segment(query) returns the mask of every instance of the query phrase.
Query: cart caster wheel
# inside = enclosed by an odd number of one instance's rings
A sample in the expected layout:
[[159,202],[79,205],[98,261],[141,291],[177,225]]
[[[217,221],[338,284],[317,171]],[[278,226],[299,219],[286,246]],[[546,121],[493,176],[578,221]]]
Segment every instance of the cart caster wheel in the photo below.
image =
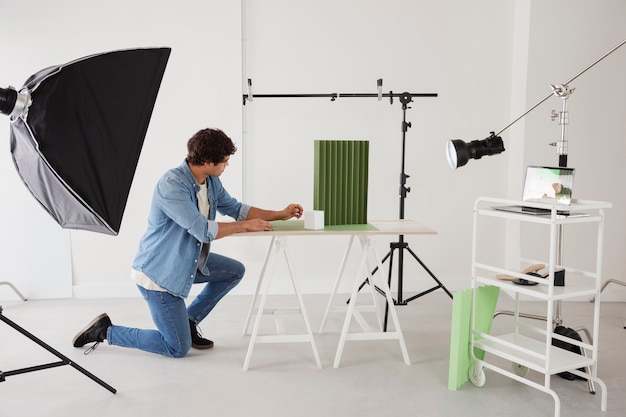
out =
[[515,363],[513,363],[512,366],[515,373],[516,374],[523,377],[527,375],[529,370],[529,368],[525,366]]
[[476,386],[477,387],[483,387],[486,381],[486,376],[482,366],[472,365],[469,370],[469,378],[472,384]]

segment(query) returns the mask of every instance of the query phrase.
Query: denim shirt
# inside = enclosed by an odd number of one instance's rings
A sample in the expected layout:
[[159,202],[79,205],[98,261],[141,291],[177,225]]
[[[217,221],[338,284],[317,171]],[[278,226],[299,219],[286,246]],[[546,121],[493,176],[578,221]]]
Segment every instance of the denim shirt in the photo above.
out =
[[147,229],[140,242],[138,251],[133,262],[133,269],[141,271],[160,286],[172,294],[183,298],[188,296],[197,270],[206,275],[210,274],[204,265],[197,265],[203,243],[209,245],[216,238],[218,226],[215,220],[217,211],[238,221],[245,220],[250,209],[249,205],[240,202],[228,194],[218,177],[208,177],[207,194],[210,204],[209,220],[203,216],[198,210],[197,193],[201,187],[194,177],[185,160],[181,165],[168,171],[161,177],[154,190],[148,221]]

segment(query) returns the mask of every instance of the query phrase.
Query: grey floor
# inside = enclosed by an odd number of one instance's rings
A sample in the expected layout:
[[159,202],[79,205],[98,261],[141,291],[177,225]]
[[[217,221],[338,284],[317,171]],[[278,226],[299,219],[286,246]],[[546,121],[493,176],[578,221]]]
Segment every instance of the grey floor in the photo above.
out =
[[[332,315],[326,333],[315,335],[322,362],[322,369],[316,368],[310,346],[306,343],[259,345],[255,348],[248,372],[242,370],[249,339],[242,331],[251,296],[228,296],[201,326],[204,335],[215,341],[215,348],[208,351],[194,350],[184,359],[172,359],[103,344],[89,356],[71,346],[71,339],[94,315],[107,311],[114,323],[142,327],[152,327],[148,312],[142,299],[62,300],[3,300],[4,315],[117,389],[114,395],[69,366],[10,376],[0,383],[0,417],[21,416],[170,416],[174,417],[233,416],[381,416],[404,415],[429,416],[554,416],[554,402],[549,395],[488,370],[486,385],[480,389],[468,382],[456,391],[448,390],[448,376],[451,300],[440,290],[398,308],[411,361],[410,367],[404,364],[397,341],[348,341],[338,369],[332,366],[342,320],[340,313]],[[626,303],[604,302],[601,311],[599,376],[608,386],[608,411],[600,412],[600,395],[590,395],[585,381],[568,381],[553,375],[551,383],[561,400],[563,416],[626,416],[626,331],[623,327],[626,316]],[[54,361],[56,358],[5,324],[0,322],[0,370],[7,371]],[[563,315],[568,327],[590,326],[592,313],[590,302],[564,302]],[[327,300],[325,295],[305,295],[305,303],[315,332],[319,326]],[[510,326],[512,318],[507,315],[494,318],[493,331]],[[274,305],[288,305],[293,297],[275,296],[268,301]],[[509,308],[508,296],[500,295],[499,308]],[[542,313],[535,303],[526,303],[527,312]],[[529,378],[541,382],[544,376],[530,372]]]

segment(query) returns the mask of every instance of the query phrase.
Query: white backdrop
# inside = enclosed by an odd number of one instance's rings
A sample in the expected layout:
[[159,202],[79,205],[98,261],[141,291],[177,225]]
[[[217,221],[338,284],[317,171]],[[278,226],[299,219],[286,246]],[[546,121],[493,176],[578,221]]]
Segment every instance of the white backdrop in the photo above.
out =
[[[27,298],[63,298],[72,296],[72,285],[70,239],[69,232],[61,229],[39,205],[22,183],[13,167],[10,155],[7,151],[0,160],[0,172],[5,190],[10,189],[10,193],[2,193],[0,200],[2,211],[0,218],[0,247],[2,251],[0,258],[0,281],[9,281]],[[18,299],[17,294],[8,286],[0,284],[0,299]]]
[[[339,2],[328,0],[305,5],[283,0],[247,1],[244,78],[252,78],[255,93],[375,92],[375,80],[384,78],[384,91],[437,92],[437,99],[416,99],[406,117],[414,125],[407,133],[406,173],[410,175],[405,216],[437,229],[439,236],[408,239],[412,247],[450,288],[457,289],[469,286],[472,203],[480,196],[520,198],[524,167],[529,164],[558,165],[556,149],[547,145],[560,137],[560,126],[550,120],[550,111],[562,109],[559,98],[553,98],[503,133],[507,153],[473,162],[456,171],[449,171],[442,151],[448,138],[481,139],[507,125],[550,92],[549,85],[565,82],[622,40],[625,35],[620,21],[626,13],[626,3],[618,0],[587,1],[520,1],[442,2],[400,1],[386,2],[346,0]],[[259,99],[246,105],[244,116],[244,136],[248,158],[244,186],[248,196],[269,205],[277,196],[266,192],[268,183],[308,205],[312,203],[312,142],[316,139],[367,139],[371,141],[369,218],[397,217],[400,163],[400,105],[365,99],[300,99]],[[626,248],[626,195],[615,188],[624,177],[619,169],[626,151],[625,100],[626,84],[620,81],[626,65],[626,46],[572,83],[577,90],[570,99],[569,166],[577,168],[576,198],[610,201],[615,207],[607,212],[603,269],[605,278],[626,279],[624,255]],[[307,246],[299,252],[300,263],[308,266],[310,286],[319,281],[320,259],[329,266],[325,272],[331,275],[341,253],[342,242],[329,242],[318,255]],[[594,262],[589,230],[567,231],[565,237],[564,260],[575,264]],[[522,234],[512,226],[506,247],[494,243],[484,249],[495,257],[514,259],[520,247],[527,252],[541,238],[530,233]],[[421,289],[431,281],[409,261],[405,288]],[[626,298],[619,286],[606,292],[604,299]]]
[[[376,79],[383,78],[383,92],[438,93],[437,98],[415,98],[406,115],[412,126],[406,133],[406,173],[410,176],[405,185],[411,189],[405,202],[405,218],[416,220],[438,231],[437,236],[407,238],[412,249],[446,285],[456,288],[468,286],[472,196],[505,192],[505,176],[493,178],[490,172],[505,169],[506,158],[492,158],[461,173],[453,172],[447,165],[444,153],[446,139],[459,135],[487,135],[494,121],[507,120],[510,82],[510,47],[513,30],[513,3],[497,1],[482,1],[480,7],[471,2],[446,1],[442,2],[404,1],[385,2],[348,0],[339,2],[328,0],[305,4],[283,0],[247,1],[244,76],[253,80],[253,91],[259,93],[377,93]],[[277,200],[277,193],[267,193],[268,186],[281,191],[285,198],[301,201],[307,207],[311,207],[313,195],[313,142],[317,139],[357,139],[370,141],[368,216],[372,219],[398,219],[402,142],[402,109],[399,99],[379,101],[375,98],[340,98],[336,100],[300,98],[296,99],[257,99],[245,106],[244,120],[247,160],[244,186],[248,197],[265,205]],[[338,240],[294,249],[309,288],[324,291],[339,264],[345,242]],[[420,292],[434,283],[408,255],[405,261],[405,289]],[[379,241],[379,253],[385,253],[396,236]],[[493,17],[488,25],[477,25],[486,11]],[[496,59],[499,65],[478,65]],[[505,248],[493,248],[501,253]]]
[[[128,278],[128,270],[145,225],[152,189],[163,171],[183,161],[186,139],[200,128],[216,125],[231,135],[240,149],[223,178],[232,194],[260,207],[279,208],[294,200],[312,206],[312,144],[315,139],[368,139],[371,147],[369,205],[370,219],[398,217],[402,111],[398,102],[357,99],[256,100],[242,107],[245,80],[252,77],[255,93],[376,92],[376,80],[382,77],[384,92],[435,92],[438,98],[415,99],[406,115],[412,126],[407,133],[406,166],[408,193],[405,215],[439,231],[437,236],[411,238],[408,243],[451,290],[469,287],[472,205],[477,196],[518,197],[525,164],[556,164],[555,150],[545,145],[559,137],[559,126],[549,121],[549,110],[561,107],[557,99],[545,104],[504,134],[506,153],[472,162],[455,172],[448,168],[443,151],[448,138],[481,139],[506,124],[549,92],[548,84],[563,82],[624,38],[623,25],[626,3],[620,0],[501,1],[353,0],[302,2],[285,0],[209,1],[112,1],[95,5],[76,0],[30,1],[27,13],[19,2],[0,2],[0,85],[20,86],[24,79],[41,68],[98,52],[134,47],[171,46],[172,51],[118,237],[71,231],[71,258],[74,292],[78,297],[137,295]],[[614,201],[608,216],[605,243],[605,276],[625,280],[626,194],[614,192],[623,175],[617,170],[626,151],[622,73],[626,67],[626,49],[622,49],[575,83],[577,90],[570,101],[571,166],[577,167],[577,196],[583,198]],[[295,241],[293,247],[304,292],[328,291],[341,256],[344,240],[332,239],[322,242]],[[234,238],[218,241],[214,249],[244,261],[249,276],[235,291],[251,293],[268,243],[265,238]],[[412,291],[431,283],[410,261],[405,286]],[[578,236],[568,242],[567,253],[577,258],[586,254],[587,242]],[[24,185],[3,174],[3,195],[8,199]],[[516,231],[512,229],[511,248],[495,246],[488,248],[496,257],[516,250]],[[6,153],[0,160],[2,172],[14,170]],[[8,138],[8,120],[0,120],[0,134]],[[387,251],[389,239],[380,239],[380,252]],[[3,255],[9,250],[3,241]]]

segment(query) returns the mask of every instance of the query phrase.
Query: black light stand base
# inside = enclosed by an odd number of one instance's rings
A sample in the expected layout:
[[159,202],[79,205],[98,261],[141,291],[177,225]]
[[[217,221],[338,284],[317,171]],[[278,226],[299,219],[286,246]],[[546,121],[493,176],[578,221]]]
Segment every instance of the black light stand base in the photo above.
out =
[[0,371],[0,382],[4,382],[6,377],[41,370],[67,365],[69,365],[94,381],[109,391],[114,394],[118,391],[71,360],[33,335],[4,316],[3,313],[2,306],[0,306],[0,320],[8,325],[60,359],[60,361],[36,366],[9,371]]
[[[451,299],[453,296],[448,290],[430,270],[411,249],[407,243],[402,241],[391,243],[391,250],[389,254],[390,262],[390,269],[389,273],[388,284],[391,284],[392,272],[391,270],[393,262],[393,250],[400,250],[400,265],[402,265],[403,257],[402,251],[407,250],[429,275],[436,281],[437,285],[429,289],[418,294],[403,300],[402,297],[402,292],[400,288],[398,301],[394,300],[396,305],[405,305],[409,302],[440,288],[444,290],[448,294]],[[402,276],[402,271],[399,269],[399,276]],[[398,280],[402,283],[402,278]]]
[[[388,287],[391,288],[393,269],[394,252],[398,251],[399,258],[398,269],[398,297],[395,299],[392,298],[394,305],[398,305],[402,306],[407,304],[438,289],[443,289],[448,296],[452,299],[453,295],[434,274],[418,256],[414,252],[404,240],[404,236],[401,235],[399,241],[390,243],[390,249],[380,262],[383,264],[389,259]],[[403,278],[404,256],[404,251],[408,251],[409,253],[430,276],[435,281],[437,285],[410,297],[405,299],[403,297]],[[384,323],[384,330],[386,332],[388,323],[389,304],[386,301]],[[384,296],[384,292],[377,285],[373,288],[379,293]],[[359,286],[359,291],[370,281],[367,279]],[[378,271],[378,266],[372,270],[372,275]]]
[[[430,270],[409,247],[408,243],[404,241],[404,236],[400,234],[398,242],[391,242],[389,251],[382,260],[382,264],[389,259],[389,264],[388,287],[391,288],[392,275],[393,271],[393,257],[394,251],[398,250],[398,298],[393,300],[394,305],[406,305],[411,301],[428,294],[440,288],[444,290],[452,300],[453,296],[448,290]],[[412,256],[429,275],[434,279],[437,284],[431,288],[407,299],[403,299],[403,281],[404,251],[408,251]],[[409,93],[404,93],[399,96],[402,107],[403,116],[402,125],[402,151],[400,181],[400,207],[399,218],[404,220],[405,202],[406,197],[411,188],[406,186],[406,181],[409,176],[405,171],[406,145],[406,133],[408,128],[412,127],[411,123],[406,121],[406,110],[411,107],[407,106],[412,100],[412,95]],[[386,300],[384,324],[384,331],[388,330],[387,329],[389,304]],[[359,288],[359,292],[364,285],[369,283],[367,277]],[[374,286],[377,292],[383,295],[385,294],[379,287]],[[371,276],[378,271],[378,267],[373,269]]]

